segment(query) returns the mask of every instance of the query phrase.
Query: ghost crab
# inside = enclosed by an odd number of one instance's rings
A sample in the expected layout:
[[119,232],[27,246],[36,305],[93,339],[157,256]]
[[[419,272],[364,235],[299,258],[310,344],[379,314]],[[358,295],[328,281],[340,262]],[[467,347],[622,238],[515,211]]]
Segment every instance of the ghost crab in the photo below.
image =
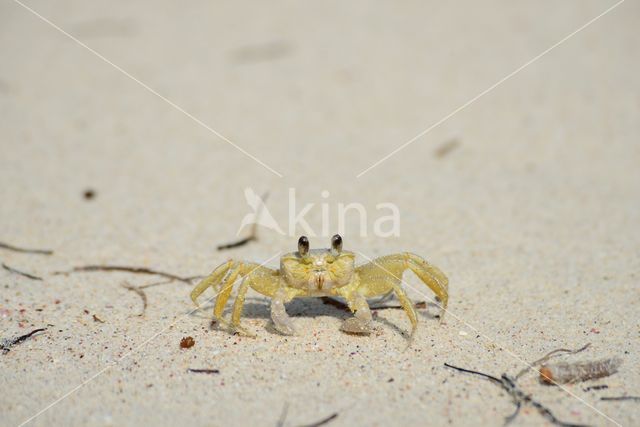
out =
[[[219,266],[196,286],[191,293],[191,298],[197,306],[197,298],[209,287],[213,288],[217,297],[213,313],[216,320],[233,331],[252,336],[240,323],[246,293],[249,288],[271,298],[271,316],[275,330],[286,335],[294,335],[298,332],[286,312],[284,304],[298,297],[325,296],[338,296],[344,298],[354,315],[343,322],[341,329],[347,333],[367,334],[371,332],[372,315],[366,299],[394,292],[412,325],[411,337],[415,332],[418,321],[414,306],[401,286],[403,273],[408,269],[415,273],[440,299],[442,310],[446,309],[448,298],[448,279],[440,270],[417,255],[406,252],[384,256],[360,266],[355,267],[355,253],[343,250],[341,235],[333,235],[330,249],[309,249],[309,239],[303,235],[299,238],[297,252],[287,253],[281,257],[279,270],[274,270],[255,263],[230,260]],[[222,314],[238,276],[242,278],[233,307],[230,323],[224,320]]]

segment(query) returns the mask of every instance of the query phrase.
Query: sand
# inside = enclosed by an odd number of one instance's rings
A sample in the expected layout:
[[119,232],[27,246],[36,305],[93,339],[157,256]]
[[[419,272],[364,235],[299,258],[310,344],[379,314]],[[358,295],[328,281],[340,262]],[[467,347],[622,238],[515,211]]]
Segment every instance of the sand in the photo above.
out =
[[[601,425],[638,425],[640,403],[600,401],[601,396],[639,395],[640,149],[637,21],[640,11],[637,2],[624,3],[361,176],[357,175],[610,7],[615,1],[520,2],[296,3],[119,2],[108,3],[30,1],[29,6],[139,81],[135,81],[13,1],[0,5],[0,242],[55,251],[50,257],[0,249],[2,263],[44,278],[40,282],[0,269],[0,338],[14,337],[43,326],[48,329],[0,355],[0,425],[155,425],[276,426],[286,406],[285,427],[309,424],[337,414],[327,425],[499,425],[515,408],[507,395],[490,382],[444,368],[445,362],[494,374],[515,373],[529,362],[558,347],[592,347],[566,361],[618,356],[624,360],[618,375],[561,389],[543,385],[530,373],[518,383],[567,422]],[[278,335],[269,324],[269,300],[251,291],[242,321],[258,338],[238,337],[210,327],[211,305],[203,298],[203,312],[193,312],[187,283],[175,282],[146,289],[148,308],[141,318],[141,297],[121,286],[154,283],[162,278],[124,273],[100,272],[53,275],[84,264],[136,265],[186,276],[205,274],[229,257],[277,265],[278,252],[294,251],[299,230],[288,230],[290,189],[295,189],[297,208],[314,202],[306,218],[318,236],[310,237],[312,248],[325,247],[337,227],[337,203],[362,203],[368,215],[366,236],[360,232],[355,214],[348,217],[344,246],[370,257],[410,250],[440,267],[450,278],[450,311],[440,324],[433,306],[419,312],[420,324],[412,346],[405,351],[409,321],[401,310],[380,310],[371,337],[348,336],[338,329],[348,313],[315,299],[293,301],[287,308],[302,332],[294,338]],[[257,242],[221,253],[215,246],[234,239],[242,218],[250,211],[243,197],[247,186],[259,194],[269,191],[268,209],[285,234],[262,228]],[[399,237],[375,236],[376,204],[395,203],[401,214]],[[405,278],[412,298],[418,302],[434,295],[408,272]],[[526,407],[514,425],[549,425],[533,408]],[[200,124],[215,130],[277,173],[280,177]],[[195,346],[181,350],[180,339],[190,335]],[[217,374],[189,373],[188,368],[220,370]],[[608,384],[607,390],[583,391],[593,384]],[[322,231],[323,204],[331,221]],[[454,139],[457,145],[448,151],[440,148]],[[82,196],[88,188],[96,193],[89,201]]]

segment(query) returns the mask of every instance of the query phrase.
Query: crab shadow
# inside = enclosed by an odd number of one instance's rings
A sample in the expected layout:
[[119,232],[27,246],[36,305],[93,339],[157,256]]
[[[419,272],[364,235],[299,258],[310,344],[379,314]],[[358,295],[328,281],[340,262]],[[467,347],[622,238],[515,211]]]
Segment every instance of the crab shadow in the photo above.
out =
[[[343,321],[353,316],[345,303],[335,299],[330,300],[314,297],[298,298],[286,304],[287,313],[293,318],[307,317],[315,318],[321,316],[333,317]],[[275,329],[271,320],[270,303],[268,299],[256,297],[248,297],[243,308],[242,318],[257,319],[264,319],[269,321],[265,327],[266,331],[275,335],[283,335]],[[374,317],[374,322],[378,322],[404,336],[408,336],[408,331],[380,315],[380,312],[391,310],[402,310],[396,307],[398,300],[390,300],[379,306],[373,302],[370,302],[371,310]],[[438,320],[440,316],[432,313],[438,311],[438,304],[428,303],[426,308],[416,310],[419,316],[428,320]],[[212,320],[213,303],[208,303],[190,315]],[[223,316],[227,318],[231,315],[232,303],[225,308]],[[212,329],[223,330],[216,322],[212,322]]]

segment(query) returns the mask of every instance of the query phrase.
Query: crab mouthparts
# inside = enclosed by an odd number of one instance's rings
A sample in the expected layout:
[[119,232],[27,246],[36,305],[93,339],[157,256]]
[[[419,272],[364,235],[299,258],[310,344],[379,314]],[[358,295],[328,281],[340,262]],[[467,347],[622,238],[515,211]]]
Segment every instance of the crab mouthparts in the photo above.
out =
[[310,278],[308,286],[310,290],[319,291],[325,291],[329,288],[331,288],[331,279],[327,276],[327,272],[323,270],[316,270]]

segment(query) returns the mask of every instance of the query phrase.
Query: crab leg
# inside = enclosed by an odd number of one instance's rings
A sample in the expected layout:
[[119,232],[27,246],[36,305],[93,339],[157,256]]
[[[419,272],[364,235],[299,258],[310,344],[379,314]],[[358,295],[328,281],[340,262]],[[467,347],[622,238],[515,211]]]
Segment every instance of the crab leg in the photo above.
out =
[[366,297],[373,297],[393,291],[399,300],[412,325],[411,336],[415,332],[417,324],[417,316],[412,303],[401,286],[403,273],[408,269],[415,273],[438,297],[441,301],[442,310],[445,311],[448,301],[448,279],[438,268],[430,264],[422,258],[414,254],[405,252],[381,257],[361,266],[356,269],[360,282],[357,290]]
[[231,267],[234,263],[233,260],[229,260],[219,266],[215,269],[205,278],[199,283],[195,286],[190,295],[191,298],[195,305],[199,307],[197,299],[207,288],[211,287],[215,290],[224,276],[225,276]]
[[448,279],[438,268],[430,264],[425,260],[417,255],[406,252],[402,253],[384,256],[371,261],[371,262],[358,267],[357,272],[360,278],[359,290],[367,297],[372,297],[385,294],[391,290],[395,290],[394,285],[398,285],[402,283],[402,277],[405,270],[409,269],[417,275],[436,295],[441,300],[443,312],[446,309],[448,301]]
[[244,304],[246,293],[252,285],[252,280],[251,275],[246,275],[243,279],[240,286],[234,303],[231,323],[231,327],[235,330],[240,332],[245,335],[250,336],[256,336],[240,325],[240,320]]
[[395,285],[394,283],[393,289],[399,301],[401,306],[409,318],[412,328],[410,335],[410,340],[413,338],[414,334],[417,329],[418,321],[417,315],[413,304],[407,295],[400,285]]
[[410,269],[434,292],[441,302],[441,318],[443,318],[448,304],[448,279],[438,268],[430,264],[425,260],[417,255],[410,253],[403,253]]
[[191,293],[191,299],[198,307],[197,299],[207,288],[211,287],[217,291],[213,314],[214,318],[223,325],[228,326],[228,323],[222,317],[224,309],[233,289],[233,285],[237,279],[238,275],[242,273],[243,267],[243,263],[229,260],[218,267],[208,276],[204,279],[195,287]]
[[222,282],[220,286],[221,289],[218,294],[214,309],[214,318],[221,323],[227,325],[227,323],[222,317],[225,306],[232,292],[234,282],[235,282],[242,268],[243,264],[235,261],[233,266],[226,277]]
[[279,332],[285,335],[296,335],[297,331],[293,324],[293,323],[286,311],[284,304],[292,299],[291,298],[284,287],[280,287],[274,294],[271,303],[271,316],[275,329]]
[[371,331],[372,315],[369,306],[365,297],[357,291],[354,291],[346,296],[348,306],[351,311],[354,312],[354,317],[346,319],[343,323],[341,327],[342,330],[349,333],[360,334],[369,334]]

